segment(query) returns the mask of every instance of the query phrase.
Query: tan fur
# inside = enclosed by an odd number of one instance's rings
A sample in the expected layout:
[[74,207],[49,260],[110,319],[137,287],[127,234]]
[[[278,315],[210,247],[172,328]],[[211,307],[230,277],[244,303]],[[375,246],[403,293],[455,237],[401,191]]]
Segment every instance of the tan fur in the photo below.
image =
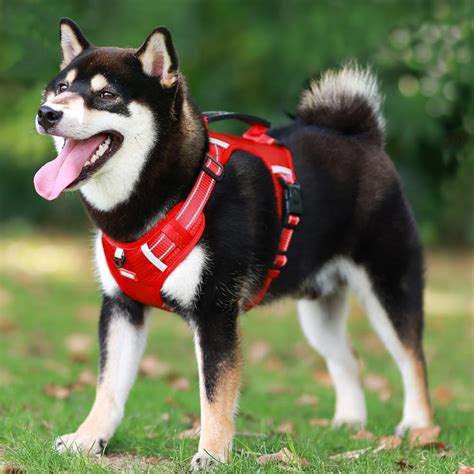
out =
[[108,83],[107,79],[101,74],[96,74],[91,80],[90,84],[91,86],[91,90],[96,92],[101,90],[107,87]]
[[67,74],[65,79],[66,79],[67,84],[70,85],[73,83],[77,76],[77,69],[71,69]]
[[413,375],[413,385],[415,386],[415,390],[417,394],[417,406],[421,413],[423,418],[427,421],[428,426],[432,424],[432,409],[429,397],[426,373],[425,365],[415,353],[412,349],[407,349],[408,357],[412,366]]
[[205,388],[200,349],[196,348],[198,358],[200,387],[201,413],[201,431],[198,452],[196,456],[208,456],[213,459],[223,462],[228,462],[234,434],[234,416],[236,411],[240,381],[241,362],[240,353],[235,354],[234,360],[228,363],[220,369],[219,379],[219,383],[215,388],[212,400],[208,399]]

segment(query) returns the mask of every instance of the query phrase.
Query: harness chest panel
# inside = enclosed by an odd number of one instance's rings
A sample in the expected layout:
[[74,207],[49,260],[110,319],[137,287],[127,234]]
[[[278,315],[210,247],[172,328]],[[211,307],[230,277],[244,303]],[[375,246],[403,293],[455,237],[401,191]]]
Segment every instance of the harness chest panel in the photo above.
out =
[[146,305],[168,310],[162,299],[161,290],[167,278],[189,254],[199,241],[205,228],[205,219],[204,208],[210,197],[213,189],[224,177],[225,166],[234,151],[241,150],[248,152],[261,159],[272,176],[279,217],[282,222],[282,233],[273,265],[268,271],[264,284],[244,311],[261,302],[274,278],[278,276],[281,268],[286,265],[286,253],[294,231],[300,220],[301,206],[299,187],[296,183],[291,154],[288,149],[277,144],[274,139],[266,134],[268,127],[259,123],[254,123],[241,137],[209,131],[209,150],[195,184],[187,199],[173,207],[158,224],[140,239],[129,243],[118,242],[103,233],[102,243],[108,268],[119,287],[129,297]]

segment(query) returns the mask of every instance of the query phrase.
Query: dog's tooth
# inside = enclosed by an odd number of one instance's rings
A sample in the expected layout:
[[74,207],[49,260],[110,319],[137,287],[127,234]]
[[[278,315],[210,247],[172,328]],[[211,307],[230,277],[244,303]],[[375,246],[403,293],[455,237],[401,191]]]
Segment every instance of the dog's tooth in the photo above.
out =
[[94,163],[95,163],[99,157],[95,155],[93,157],[92,155],[91,162]]
[[108,136],[104,143],[108,145],[110,144],[111,140],[110,136]]

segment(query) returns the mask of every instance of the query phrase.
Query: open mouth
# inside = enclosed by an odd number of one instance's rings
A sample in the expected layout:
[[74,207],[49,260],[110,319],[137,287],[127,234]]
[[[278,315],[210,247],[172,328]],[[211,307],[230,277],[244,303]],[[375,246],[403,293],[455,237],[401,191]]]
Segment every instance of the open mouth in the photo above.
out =
[[123,136],[114,131],[105,131],[84,140],[78,140],[71,138],[66,138],[63,149],[55,159],[45,164],[39,169],[34,178],[34,183],[36,191],[43,197],[48,200],[56,199],[64,190],[73,188],[83,181],[88,179],[104,166],[109,159],[119,150],[123,142]]
[[[78,177],[70,184],[65,189],[69,189],[74,187],[81,182],[89,178],[105,165],[105,164],[120,148],[123,142],[123,136],[115,132],[107,131],[90,138],[100,137],[104,137],[103,141],[97,146],[93,152],[85,162]],[[66,139],[65,146],[66,148],[67,143],[70,139]]]

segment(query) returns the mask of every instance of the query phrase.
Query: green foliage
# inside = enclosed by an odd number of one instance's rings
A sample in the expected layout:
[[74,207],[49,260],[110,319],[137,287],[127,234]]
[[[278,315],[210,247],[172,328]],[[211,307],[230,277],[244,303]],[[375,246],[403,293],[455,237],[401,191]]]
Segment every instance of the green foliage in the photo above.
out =
[[31,182],[34,171],[54,154],[52,144],[36,134],[32,124],[42,88],[57,70],[59,59],[57,29],[60,16],[70,16],[81,25],[88,38],[96,44],[139,47],[150,30],[161,23],[173,31],[184,74],[188,77],[191,92],[204,110],[227,109],[264,115],[277,123],[285,122],[284,112],[294,110],[301,89],[310,79],[329,67],[335,67],[353,58],[362,64],[371,63],[379,77],[386,98],[384,112],[387,118],[387,150],[399,168],[426,242],[466,243],[474,240],[474,198],[470,184],[473,177],[474,147],[471,137],[474,130],[472,83],[474,79],[471,64],[473,32],[471,0],[452,2],[445,0],[402,2],[391,0],[354,1],[274,0],[166,0],[155,2],[151,0],[125,1],[74,0],[70,1],[2,0],[0,9],[0,221],[23,220],[28,222],[84,225],[85,219],[76,199],[62,199],[53,205],[42,201],[34,192]]

